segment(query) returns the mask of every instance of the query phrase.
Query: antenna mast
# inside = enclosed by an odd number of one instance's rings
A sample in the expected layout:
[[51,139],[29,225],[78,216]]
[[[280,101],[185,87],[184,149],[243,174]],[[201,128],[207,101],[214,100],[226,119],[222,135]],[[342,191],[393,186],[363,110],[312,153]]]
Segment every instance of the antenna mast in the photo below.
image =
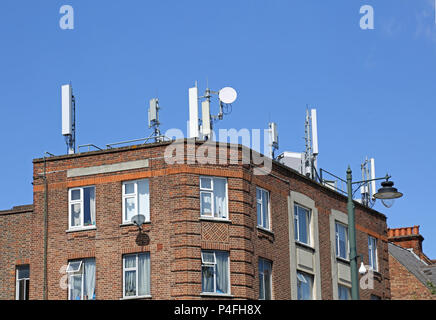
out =
[[74,97],[71,84],[61,86],[62,102],[62,134],[65,138],[67,146],[67,150],[68,154],[74,154],[76,145],[76,118],[75,97]]
[[305,145],[306,149],[304,155],[304,159],[305,175],[313,179],[317,180],[317,167],[318,145],[317,122],[317,116],[316,109],[310,109],[310,113],[308,108],[306,109],[305,132]]
[[161,138],[160,126],[159,117],[159,110],[160,110],[158,98],[154,98],[150,100],[148,112],[149,126],[149,128],[153,128],[153,132],[152,136],[156,137],[155,138],[155,142],[159,142]]

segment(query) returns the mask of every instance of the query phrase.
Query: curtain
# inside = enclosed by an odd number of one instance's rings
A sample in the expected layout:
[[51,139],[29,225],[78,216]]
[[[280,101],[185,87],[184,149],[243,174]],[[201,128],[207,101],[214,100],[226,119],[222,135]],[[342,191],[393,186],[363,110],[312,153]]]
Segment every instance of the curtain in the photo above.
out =
[[149,219],[150,212],[149,201],[149,184],[148,180],[140,180],[142,181],[138,181],[138,195],[139,199],[138,204],[138,214],[141,214],[145,216],[147,222]]
[[262,227],[269,229],[269,197],[268,192],[264,191],[262,191],[262,203],[263,211],[262,209],[263,215]]
[[136,199],[133,197],[127,197],[129,198],[125,198],[125,220],[127,221],[131,221],[132,217],[135,215],[136,211]]
[[[125,296],[135,296],[136,294],[136,273],[135,269],[130,271],[125,271]],[[135,268],[136,266],[136,258],[135,254],[130,256],[126,256],[125,259],[124,264],[125,262],[125,268]]]
[[216,292],[219,293],[228,293],[229,286],[228,271],[228,253],[224,252],[215,252],[216,258]]
[[308,244],[309,242],[308,233],[309,221],[309,214],[308,210],[304,209],[305,208],[298,207],[298,212],[299,232],[299,240],[300,242]]
[[264,261],[263,278],[264,276],[265,282],[265,286],[264,291],[265,289],[264,299],[267,300],[271,300],[271,277],[272,267],[270,262],[268,261]]
[[142,296],[145,295],[149,295],[150,293],[150,257],[149,253],[144,253],[146,254],[139,254],[138,257],[138,295]]
[[126,271],[125,274],[125,296],[135,296],[136,294],[136,271]]
[[226,180],[224,179],[214,179],[213,187],[215,207],[215,217],[223,218],[227,218],[227,211],[226,190]]
[[80,226],[81,222],[80,215],[81,209],[81,205],[80,203],[76,203],[71,205],[71,217],[72,221],[71,222],[72,226]]
[[214,277],[214,267],[212,266],[202,266],[202,292],[213,292],[214,290],[214,283],[213,285]]
[[84,293],[87,297],[88,300],[94,300],[95,298],[95,259],[87,259],[89,260],[85,260],[84,267],[84,274],[85,280],[84,278],[85,288],[85,293]]
[[263,260],[260,259],[258,264],[259,282],[259,298],[260,300],[264,300],[265,298],[265,290],[264,283],[263,266]]
[[81,300],[82,288],[82,274],[79,274],[75,273],[77,274],[72,274],[70,277],[70,300]]
[[90,225],[95,225],[95,189],[94,187],[90,187],[88,188],[84,188],[84,224],[85,226]]

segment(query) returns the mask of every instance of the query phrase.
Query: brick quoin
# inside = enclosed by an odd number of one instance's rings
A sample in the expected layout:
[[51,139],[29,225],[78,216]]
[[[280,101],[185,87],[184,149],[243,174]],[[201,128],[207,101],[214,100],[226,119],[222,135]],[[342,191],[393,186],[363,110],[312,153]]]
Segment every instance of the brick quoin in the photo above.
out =
[[[30,265],[30,299],[43,299],[44,205],[44,182],[42,175],[46,166],[48,206],[47,283],[47,299],[68,299],[68,292],[60,287],[63,275],[60,271],[70,259],[94,257],[96,262],[96,299],[122,299],[122,255],[127,253],[150,252],[151,270],[151,299],[214,299],[201,296],[201,250],[208,249],[229,251],[231,296],[225,299],[259,299],[258,258],[272,260],[272,299],[291,299],[289,236],[289,224],[288,197],[291,191],[299,192],[314,200],[318,210],[322,299],[333,299],[329,218],[332,208],[347,213],[347,199],[338,193],[311,180],[275,161],[270,175],[253,175],[254,164],[241,164],[243,146],[238,146],[239,163],[232,164],[214,164],[186,163],[193,158],[187,152],[202,145],[199,141],[188,146],[187,140],[180,140],[185,152],[184,163],[167,164],[163,156],[169,143],[157,143],[61,156],[33,160],[33,206],[28,206],[25,212],[0,211],[0,243],[2,250],[0,262],[0,299],[15,299],[15,266],[25,261]],[[361,299],[369,299],[371,294],[390,299],[386,216],[356,202],[357,250],[368,261],[367,235],[377,237],[379,270],[376,275],[373,290],[360,290]],[[135,241],[139,230],[134,226],[122,226],[122,181],[148,178],[150,190],[150,222],[143,225],[142,230],[148,237],[148,243],[139,245]],[[199,179],[201,175],[226,177],[228,182],[229,222],[208,221],[200,219],[200,198]],[[94,185],[96,194],[96,229],[68,233],[68,188]],[[67,169],[106,165],[149,158],[149,167],[80,177],[67,177]],[[271,232],[257,228],[256,197],[256,185],[271,192]],[[231,145],[227,145],[225,159],[228,159]]]

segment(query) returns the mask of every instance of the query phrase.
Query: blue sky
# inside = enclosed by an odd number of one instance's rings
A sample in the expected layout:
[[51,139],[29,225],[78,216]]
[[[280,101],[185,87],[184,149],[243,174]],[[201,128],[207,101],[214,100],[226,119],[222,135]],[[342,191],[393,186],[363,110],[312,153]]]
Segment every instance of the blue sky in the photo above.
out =
[[[0,6],[0,142],[2,175],[0,187],[0,210],[32,202],[32,159],[42,157],[45,150],[58,155],[67,152],[61,130],[60,85],[72,81],[77,101],[77,143],[103,146],[108,143],[148,136],[146,112],[148,100],[156,96],[160,99],[162,129],[179,128],[185,131],[188,114],[187,90],[198,79],[200,89],[204,90],[207,78],[212,90],[230,85],[238,90],[238,99],[233,105],[233,114],[218,124],[217,128],[266,128],[269,120],[277,122],[280,136],[280,151],[304,151],[304,118],[306,105],[317,108],[320,152],[319,166],[343,177],[349,163],[357,180],[360,176],[360,164],[366,156],[375,157],[377,176],[384,176],[387,171],[405,196],[388,209],[376,203],[375,208],[386,214],[391,227],[419,225],[425,238],[424,249],[431,258],[436,258],[436,211],[433,204],[436,176],[433,165],[436,161],[434,126],[436,91],[436,30],[433,0],[396,0],[374,1],[269,0],[97,1],[24,1],[1,0]],[[61,30],[59,8],[65,4],[72,5],[75,11],[75,30]],[[375,12],[375,30],[361,30],[359,8],[366,4],[372,5]]]

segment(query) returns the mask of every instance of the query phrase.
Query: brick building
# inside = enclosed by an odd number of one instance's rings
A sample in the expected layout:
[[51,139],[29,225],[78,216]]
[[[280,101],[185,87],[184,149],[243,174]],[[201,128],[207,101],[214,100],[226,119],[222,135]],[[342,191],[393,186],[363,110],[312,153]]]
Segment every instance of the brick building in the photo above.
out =
[[[275,161],[269,174],[257,175],[253,172],[260,165],[226,161],[235,146],[240,161],[244,150],[253,151],[242,146],[228,145],[224,149],[208,155],[208,163],[197,161],[194,156],[204,145],[187,139],[176,142],[184,153],[172,164],[165,152],[170,142],[155,143],[37,159],[33,160],[33,205],[0,212],[0,245],[2,249],[0,260],[0,299],[13,299],[28,295],[30,299],[197,299],[201,298],[246,299],[343,299],[350,297],[350,270],[348,253],[346,197]],[[374,270],[374,288],[360,290],[361,299],[379,298],[390,299],[390,289],[386,216],[355,201],[357,251]],[[146,218],[140,230],[131,223],[131,218],[139,213]]]
[[425,255],[422,248],[423,237],[419,232],[419,225],[412,227],[396,228],[388,230],[389,265],[391,281],[391,295],[393,300],[436,300],[436,261],[432,260]]

